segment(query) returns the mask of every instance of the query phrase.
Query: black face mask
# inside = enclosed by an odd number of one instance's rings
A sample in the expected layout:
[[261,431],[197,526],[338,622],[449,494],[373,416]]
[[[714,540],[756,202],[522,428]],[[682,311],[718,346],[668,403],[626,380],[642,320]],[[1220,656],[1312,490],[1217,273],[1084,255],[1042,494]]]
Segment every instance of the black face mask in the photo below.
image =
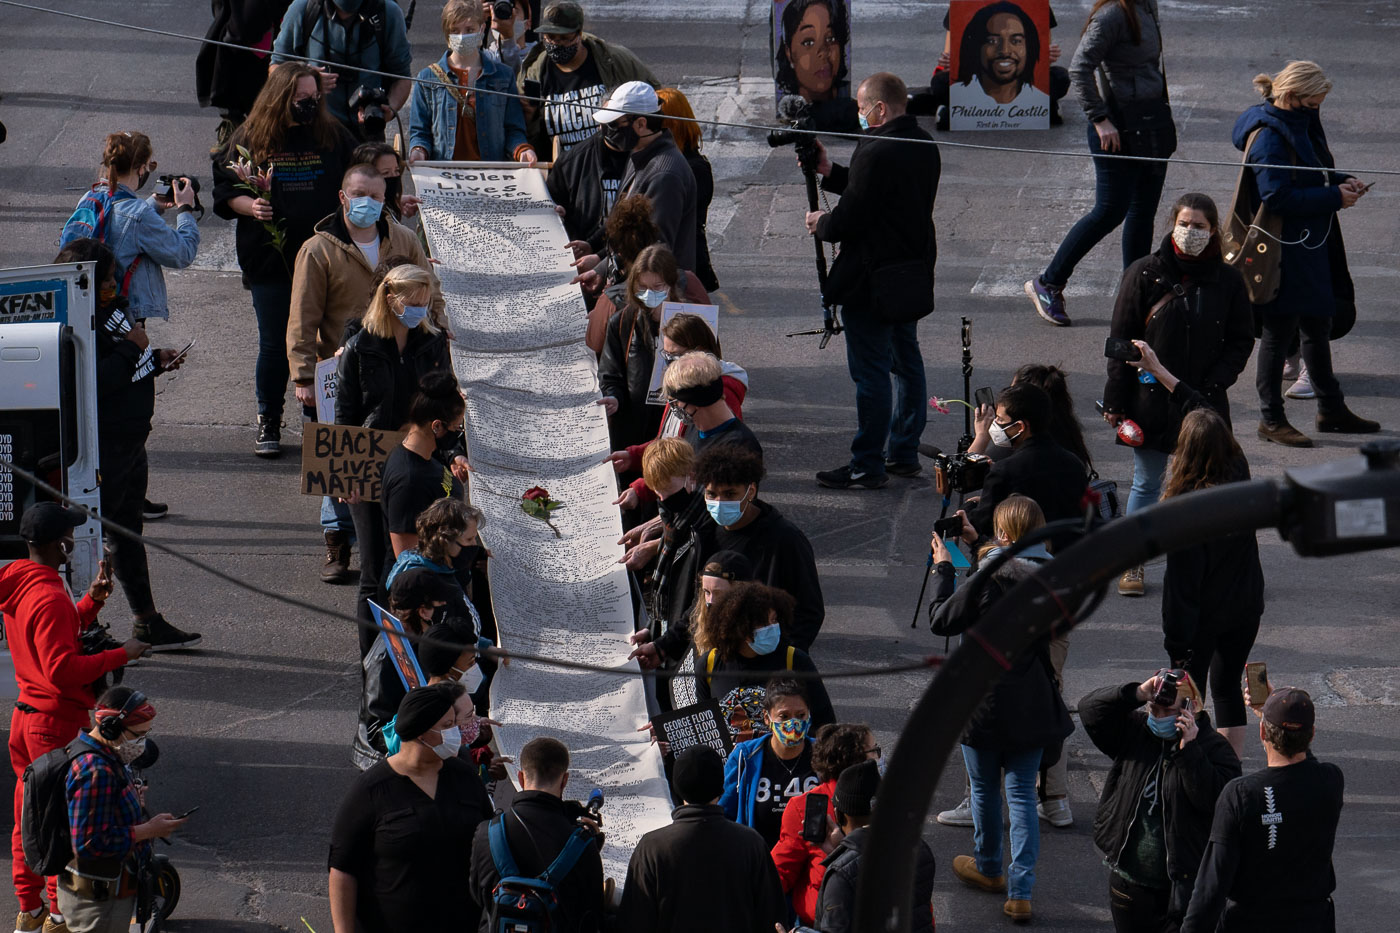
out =
[[291,103],[291,113],[293,122],[298,125],[310,125],[315,119],[319,109],[319,103],[315,98],[309,97]]
[[578,53],[580,42],[575,42],[566,45],[546,44],[545,53],[551,62],[557,65],[565,65],[572,61]]
[[625,122],[621,119],[604,125],[602,130],[604,141],[614,149],[623,152],[630,152],[638,141],[639,137],[630,120]]
[[460,553],[454,560],[454,566],[462,568],[472,568],[477,561],[481,550],[480,545],[463,546]]
[[138,173],[138,179],[137,190],[141,190],[147,183],[151,173],[148,171]]
[[462,439],[463,431],[452,431],[449,429],[443,436],[435,436],[435,442],[437,451],[446,457],[452,453]]

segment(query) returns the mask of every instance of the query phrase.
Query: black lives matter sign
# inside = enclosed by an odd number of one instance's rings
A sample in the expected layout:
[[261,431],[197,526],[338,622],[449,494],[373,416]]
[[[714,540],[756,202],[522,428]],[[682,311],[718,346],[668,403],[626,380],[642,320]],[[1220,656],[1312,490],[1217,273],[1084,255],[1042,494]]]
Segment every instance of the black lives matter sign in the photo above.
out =
[[704,745],[712,748],[723,757],[727,757],[733,746],[731,735],[718,702],[711,700],[657,715],[651,719],[657,740],[669,743],[670,753],[673,757],[693,745]]
[[362,500],[377,502],[380,498],[384,465],[389,455],[403,440],[405,433],[344,425],[308,423],[304,426],[302,454],[302,494],[348,498],[356,492]]

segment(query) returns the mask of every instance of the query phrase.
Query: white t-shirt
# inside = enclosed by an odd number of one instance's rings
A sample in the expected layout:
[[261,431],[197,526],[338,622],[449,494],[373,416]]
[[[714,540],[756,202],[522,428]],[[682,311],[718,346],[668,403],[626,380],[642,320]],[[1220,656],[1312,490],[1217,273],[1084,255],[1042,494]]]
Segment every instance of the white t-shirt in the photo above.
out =
[[372,242],[364,243],[352,240],[364,255],[371,269],[376,269],[379,261],[380,243],[377,236]]

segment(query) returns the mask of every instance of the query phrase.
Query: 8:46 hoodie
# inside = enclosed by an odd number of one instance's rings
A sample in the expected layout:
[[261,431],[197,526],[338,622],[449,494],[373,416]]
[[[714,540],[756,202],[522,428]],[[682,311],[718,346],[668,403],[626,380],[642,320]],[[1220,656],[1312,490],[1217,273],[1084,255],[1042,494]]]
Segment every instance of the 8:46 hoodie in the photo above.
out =
[[0,609],[4,615],[5,630],[20,691],[18,700],[49,716],[85,727],[96,699],[90,685],[105,674],[124,666],[128,658],[121,647],[86,656],[80,652],[79,635],[94,623],[101,606],[86,594],[76,605],[58,570],[23,558],[0,569]]

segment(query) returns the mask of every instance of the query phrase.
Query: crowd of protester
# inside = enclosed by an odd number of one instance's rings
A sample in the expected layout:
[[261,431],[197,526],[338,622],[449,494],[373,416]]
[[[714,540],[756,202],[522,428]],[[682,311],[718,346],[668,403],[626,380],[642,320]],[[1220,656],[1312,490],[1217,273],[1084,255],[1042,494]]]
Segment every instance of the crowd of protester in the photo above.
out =
[[[835,707],[818,670],[826,608],[814,550],[800,527],[759,494],[771,460],[743,413],[751,383],[742,351],[725,358],[713,329],[695,313],[660,319],[665,301],[705,305],[719,284],[705,236],[714,181],[690,103],[626,48],[588,32],[578,2],[446,0],[439,21],[446,51],[414,76],[404,10],[389,0],[217,3],[213,36],[248,47],[200,55],[200,100],[222,114],[212,155],[214,213],[236,223],[237,256],[257,331],[255,455],[279,457],[288,381],[306,419],[316,419],[316,363],[336,360],[335,423],[407,432],[384,466],[381,500],[324,499],[325,583],[355,584],[363,690],[350,759],[360,772],[336,815],[329,851],[329,899],[335,932],[497,928],[531,919],[565,931],[854,930],[855,890],[885,762],[872,730]],[[570,750],[552,738],[527,742],[516,763],[494,751],[490,699],[496,629],[464,430],[467,404],[450,366],[451,324],[402,179],[407,165],[421,160],[552,162],[547,186],[570,239],[619,480],[626,563],[651,611],[630,644],[641,669],[690,674],[659,682],[662,709],[716,703],[734,750],[662,748],[676,810],[633,850],[625,879],[604,879],[598,811],[568,799]],[[1263,576],[1253,533],[1173,552],[1162,585],[1163,668],[1142,681],[1097,689],[1076,704],[1082,729],[1112,763],[1094,821],[1117,931],[1333,929],[1331,847],[1341,802],[1342,772],[1312,756],[1312,698],[1295,687],[1249,694],[1268,768],[1241,777],[1249,725],[1241,679],[1263,616]],[[1260,438],[1297,447],[1312,443],[1283,417],[1285,369],[1297,380],[1286,397],[1318,399],[1317,430],[1365,434],[1379,427],[1346,408],[1328,349],[1350,285],[1335,216],[1367,190],[1350,175],[1253,167],[1255,199],[1283,217],[1278,296],[1259,303],[1224,251],[1220,210],[1204,193],[1181,196],[1154,251],[1154,227],[1166,164],[1096,159],[1096,202],[1026,289],[1042,318],[1067,327],[1064,288],[1080,259],[1121,223],[1124,273],[1108,335],[1137,351],[1108,359],[1101,412],[1134,455],[1126,512],[1250,476],[1226,399],[1259,337]],[[59,577],[83,514],[45,502],[23,516],[30,557],[0,569],[0,599],[20,687],[9,740],[16,776],[51,750],[69,748],[65,791],[74,859],[48,882],[26,866],[17,786],[13,856],[19,933],[124,929],[155,839],[184,825],[171,814],[148,815],[126,769],[144,749],[155,708],[142,694],[104,680],[147,651],[199,644],[157,611],[141,543],[115,535],[98,577],[77,605]],[[918,474],[926,390],[916,322],[931,309],[940,155],[914,116],[946,107],[949,44],[927,89],[879,72],[857,84],[854,110],[866,135],[844,167],[818,143],[808,166],[838,203],[804,218],[809,234],[841,247],[825,296],[843,305],[858,424],[848,464],[815,477],[829,489],[874,489]],[[150,348],[143,320],[169,316],[162,269],[188,267],[201,244],[187,180],[145,200],[136,194],[157,169],[152,140],[129,131],[105,139],[101,179],[65,227],[58,261],[96,263],[103,513],[135,531],[165,511],[147,498],[147,452],[157,376],[180,367],[177,351]],[[1062,370],[1031,362],[977,414],[970,451],[992,461],[984,481],[958,512],[960,531],[933,536],[931,633],[961,637],[999,599],[1055,556],[1045,523],[1085,517],[1085,491],[1097,478]],[[1076,727],[1063,694],[1069,639],[1059,634],[1014,661],[962,735],[967,796],[938,822],[974,830],[951,872],[971,888],[1001,896],[1011,921],[1030,921],[1042,822],[1071,826],[1064,746]],[[1134,104],[1167,96],[1156,2],[1096,0],[1069,68],[1052,68],[1053,107],[1073,86],[1094,154],[1122,152]],[[1265,101],[1240,116],[1233,141],[1254,162],[1333,168],[1317,108],[1332,86],[1315,63],[1294,62],[1255,83]],[[118,581],[135,617],[132,640],[94,655],[80,645]],[[932,931],[933,853],[916,848],[914,930]],[[835,31],[831,4],[790,3],[794,27],[822,11]],[[1147,592],[1140,566],[1117,581],[1125,597]],[[664,363],[660,404],[647,397],[656,361]],[[424,678],[410,690],[401,651]],[[383,141],[398,120],[406,152]],[[390,642],[391,624],[416,640]]]

